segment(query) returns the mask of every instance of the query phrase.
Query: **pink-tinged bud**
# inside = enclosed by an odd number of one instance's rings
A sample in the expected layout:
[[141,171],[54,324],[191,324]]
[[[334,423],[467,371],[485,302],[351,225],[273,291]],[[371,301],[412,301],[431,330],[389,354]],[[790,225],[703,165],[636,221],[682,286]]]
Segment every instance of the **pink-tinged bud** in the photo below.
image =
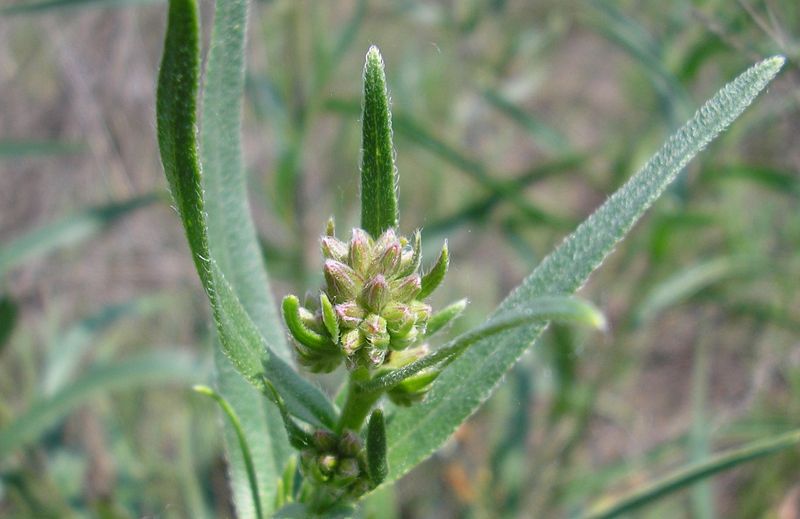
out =
[[399,303],[389,303],[384,309],[381,315],[386,319],[388,331],[394,336],[407,334],[413,327],[416,321],[416,317],[407,304]]
[[391,339],[389,346],[390,349],[396,351],[404,350],[416,343],[419,336],[420,330],[417,326],[412,326],[405,334],[390,334]]
[[377,251],[382,251],[391,245],[396,244],[400,245],[400,242],[394,229],[389,228],[385,231],[376,241],[374,246]]
[[414,297],[421,291],[421,279],[419,275],[415,273],[398,280],[391,284],[392,292],[392,300],[399,302],[408,302],[414,299]]
[[371,313],[360,325],[360,329],[364,337],[372,347],[378,348],[384,350],[388,347],[390,339],[386,326],[386,320],[380,316]]
[[348,256],[348,245],[332,236],[323,236],[320,241],[321,250],[324,258],[342,262],[346,261]]
[[342,327],[346,329],[350,329],[358,327],[366,315],[365,311],[359,305],[352,301],[335,305],[334,308],[336,315]]
[[361,349],[361,358],[366,364],[368,368],[377,368],[382,364],[387,354],[387,350],[376,347],[369,346]]
[[360,472],[358,461],[354,458],[345,458],[340,461],[336,476],[336,483],[348,483],[354,481],[359,476]]
[[367,282],[362,289],[361,298],[367,309],[375,313],[380,313],[383,308],[389,300],[390,296],[390,289],[388,283],[383,275],[378,274]]
[[338,446],[339,452],[342,455],[348,457],[354,457],[358,455],[363,448],[363,442],[357,433],[349,429],[345,429],[341,436]]
[[375,248],[376,256],[370,267],[370,273],[376,274],[381,273],[388,277],[392,277],[398,272],[400,265],[402,250],[400,242],[396,240],[382,249]]
[[338,261],[330,259],[325,261],[323,269],[328,288],[327,293],[336,303],[348,301],[354,299],[360,290],[362,282],[357,273],[347,265]]
[[412,301],[409,305],[410,311],[414,314],[415,318],[417,324],[422,324],[426,323],[429,319],[432,313],[432,307],[428,304],[424,303],[420,301]]
[[355,271],[362,275],[365,275],[372,259],[372,243],[370,238],[364,230],[355,227],[352,232],[352,237],[349,246],[349,263]]
[[361,334],[358,329],[353,329],[343,334],[341,338],[341,348],[345,355],[350,356],[360,349],[362,344]]
[[334,433],[328,430],[322,429],[318,429],[313,432],[312,440],[315,448],[320,452],[332,452],[337,448],[338,439]]

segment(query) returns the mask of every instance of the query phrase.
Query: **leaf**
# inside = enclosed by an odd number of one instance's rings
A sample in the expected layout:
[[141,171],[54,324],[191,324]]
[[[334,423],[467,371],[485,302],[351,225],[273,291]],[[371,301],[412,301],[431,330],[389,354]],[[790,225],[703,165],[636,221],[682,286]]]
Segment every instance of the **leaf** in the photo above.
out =
[[[201,147],[202,179],[205,196],[210,254],[229,283],[245,312],[257,329],[249,344],[263,344],[258,335],[266,340],[271,352],[291,363],[291,355],[270,291],[270,287],[248,201],[246,176],[241,149],[241,120],[245,70],[244,50],[247,21],[247,2],[243,0],[228,0],[215,3],[215,12],[203,92]],[[226,449],[234,505],[239,518],[262,517],[272,511],[276,496],[276,483],[288,458],[290,450],[279,412],[258,390],[248,386],[225,358],[215,354],[219,398],[226,398],[231,412],[238,417],[238,425],[224,420]],[[255,351],[251,363],[257,370],[252,382],[258,385],[263,371],[262,358],[267,347]],[[252,445],[251,453],[241,456],[242,445]]]
[[392,126],[383,60],[377,47],[373,46],[368,50],[364,71],[364,82],[362,124],[361,197],[361,226],[375,239],[387,229],[397,227],[398,223],[397,190],[397,173],[394,161],[394,150],[392,142]]
[[388,472],[386,457],[386,453],[387,447],[384,417],[382,409],[375,409],[370,416],[367,429],[367,442],[366,446],[367,456],[367,470],[373,485],[379,485],[385,478]]
[[720,257],[692,266],[669,277],[652,288],[636,311],[635,320],[638,324],[643,324],[650,320],[663,311],[689,298],[707,287],[748,271],[752,272],[757,268],[752,262],[742,258]]
[[107,305],[97,312],[75,323],[56,339],[48,351],[46,363],[41,381],[41,387],[44,394],[48,395],[52,394],[62,387],[76,372],[84,355],[95,337],[122,318],[149,313],[166,306],[166,300],[157,296],[147,296],[117,304]]
[[152,3],[159,0],[44,0],[38,1],[20,2],[0,9],[0,16],[6,16],[36,14],[53,10],[58,9],[85,7],[120,7],[131,4],[141,4]]
[[177,353],[155,352],[110,364],[93,367],[77,380],[64,387],[52,396],[33,402],[23,414],[17,417],[6,427],[0,431],[0,459],[5,459],[16,450],[36,441],[40,436],[56,425],[73,410],[95,396],[104,395],[111,391],[149,385],[166,383],[170,384],[195,382],[203,376],[203,370],[197,364],[192,356]]
[[[85,150],[86,146],[82,143],[74,142],[50,141],[20,140],[2,140],[0,143],[0,159],[13,159],[25,157],[34,157],[57,156],[75,154]],[[14,9],[16,5],[0,9],[0,17],[9,10]]]
[[18,306],[8,295],[2,295],[0,298],[0,352],[1,354],[5,346],[12,335],[17,322]]
[[[785,60],[781,57],[774,57],[755,65],[725,87],[699,110],[691,120],[667,141],[663,148],[650,159],[641,170],[612,196],[529,275],[500,305],[489,320],[501,318],[525,308],[528,300],[551,294],[572,293],[581,287],[648,207],[652,204],[695,154],[701,150],[739,115],[778,72]],[[503,376],[544,330],[546,324],[530,324],[499,333],[476,343],[444,371],[433,386],[426,400],[416,406],[398,411],[387,428],[390,473],[386,481],[395,480],[426,458],[437,448],[487,399]]]
[[313,424],[332,424],[335,413],[332,405],[321,391],[302,378],[284,361],[274,354],[232,289],[219,267],[210,257],[205,206],[197,153],[195,109],[199,71],[198,23],[196,2],[192,0],[172,0],[170,4],[167,31],[157,93],[157,129],[162,161],[171,192],[183,224],[198,273],[209,299],[224,352],[238,371],[259,390],[265,389],[261,376],[266,375],[284,399],[291,412],[300,418]]
[[147,206],[160,198],[154,194],[149,194],[127,200],[89,208],[30,231],[12,240],[0,248],[0,280],[4,277],[10,269],[34,258],[50,253],[59,248],[76,244],[106,229],[115,222],[130,213],[140,208]]
[[255,517],[261,519],[264,517],[261,504],[261,499],[259,493],[259,486],[253,462],[253,458],[241,423],[236,413],[229,403],[218,393],[208,386],[196,385],[193,388],[194,391],[212,398],[219,406],[222,411],[226,416],[229,424],[235,433],[246,469],[252,498],[255,504]]
[[597,506],[586,515],[583,519],[609,519],[636,510],[689,485],[740,465],[800,444],[800,431],[796,430],[791,432],[750,443],[741,448],[733,449],[713,457],[703,462],[697,463],[678,470],[661,479],[649,484],[610,504]]

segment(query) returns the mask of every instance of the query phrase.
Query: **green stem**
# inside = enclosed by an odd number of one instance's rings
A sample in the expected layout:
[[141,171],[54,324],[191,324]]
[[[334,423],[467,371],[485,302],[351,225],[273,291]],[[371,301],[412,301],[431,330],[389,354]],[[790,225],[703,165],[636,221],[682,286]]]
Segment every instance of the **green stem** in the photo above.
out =
[[354,372],[350,375],[345,403],[336,430],[337,434],[341,434],[345,429],[349,429],[358,432],[363,425],[366,418],[383,393],[383,390],[371,391],[363,391],[359,386],[370,379],[367,369],[361,369]]

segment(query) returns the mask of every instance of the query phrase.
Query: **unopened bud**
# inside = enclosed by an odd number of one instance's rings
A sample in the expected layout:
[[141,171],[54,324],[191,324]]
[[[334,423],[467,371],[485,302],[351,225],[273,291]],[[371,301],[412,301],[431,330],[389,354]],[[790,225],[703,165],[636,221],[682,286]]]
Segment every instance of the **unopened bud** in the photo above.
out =
[[324,258],[342,262],[347,260],[348,254],[348,245],[330,235],[328,236],[323,236],[320,242],[321,250]]
[[404,248],[401,255],[399,274],[401,276],[406,276],[418,270],[421,262],[421,234],[419,230],[416,230],[414,236],[414,240],[410,248]]
[[341,335],[341,348],[345,355],[349,356],[355,353],[362,346],[361,333],[358,329],[353,329]]
[[366,231],[355,227],[352,232],[352,237],[349,246],[349,264],[355,271],[362,275],[366,274],[368,268],[372,259],[371,255],[372,245],[371,240]]
[[408,302],[414,299],[421,289],[421,277],[415,273],[398,280],[392,283],[392,300],[399,302]]
[[368,310],[379,314],[390,298],[390,291],[389,284],[382,274],[378,274],[367,282],[362,289],[361,298]]
[[348,329],[357,328],[366,315],[365,311],[353,301],[339,304],[334,307],[336,315],[342,327]]
[[347,484],[355,480],[360,475],[361,471],[357,460],[351,457],[342,459],[339,464],[335,479],[335,483],[343,484]]
[[327,292],[334,302],[342,302],[354,299],[358,293],[361,285],[361,280],[358,275],[352,268],[345,264],[335,260],[330,259],[325,261],[323,269],[328,288]]
[[360,329],[363,334],[365,339],[374,347],[382,349],[386,349],[389,343],[390,337],[387,331],[386,324],[386,320],[380,316],[375,314],[369,314],[360,325]]
[[389,277],[394,276],[397,272],[399,268],[401,259],[402,249],[399,241],[395,240],[380,250],[376,244],[375,251],[376,256],[370,267],[370,273],[381,273]]
[[342,434],[339,440],[338,447],[339,452],[342,456],[351,457],[356,457],[363,448],[363,443],[359,435],[350,429],[346,429]]
[[334,433],[325,429],[317,429],[313,434],[312,440],[315,448],[320,452],[333,452],[336,448],[338,443],[338,439]]
[[322,454],[317,459],[317,464],[322,474],[329,476],[335,471],[338,463],[336,456],[332,454]]
[[377,368],[383,363],[387,353],[386,349],[370,346],[361,349],[361,360],[370,368]]

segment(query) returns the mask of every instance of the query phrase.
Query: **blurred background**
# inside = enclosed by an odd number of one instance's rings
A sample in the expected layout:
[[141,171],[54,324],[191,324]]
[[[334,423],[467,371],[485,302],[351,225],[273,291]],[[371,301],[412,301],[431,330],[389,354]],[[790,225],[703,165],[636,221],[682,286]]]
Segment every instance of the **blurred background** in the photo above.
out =
[[[343,231],[358,223],[359,89],[365,51],[373,42],[383,51],[393,107],[403,233],[422,227],[428,262],[446,237],[451,244],[451,272],[433,305],[468,296],[472,304],[453,332],[475,326],[559,241],[637,169],[703,101],[752,63],[779,52],[789,59],[784,71],[746,114],[692,164],[580,293],[604,310],[612,324],[606,335],[555,325],[507,376],[499,390],[444,448],[395,487],[367,500],[365,518],[425,518],[568,517],[590,503],[613,498],[663,473],[725,447],[795,429],[800,423],[800,117],[800,4],[793,0],[560,1],[550,0],[348,1],[276,0],[251,3],[244,141],[253,210],[276,297],[321,285],[318,237],[331,214]],[[0,517],[207,518],[232,516],[217,411],[189,386],[212,380],[210,317],[178,219],[169,204],[155,139],[154,90],[166,16],[165,3],[124,0],[3,0],[0,18]],[[800,452],[794,449],[740,468],[661,501],[635,517],[800,518]],[[214,5],[202,2],[207,37]]]

